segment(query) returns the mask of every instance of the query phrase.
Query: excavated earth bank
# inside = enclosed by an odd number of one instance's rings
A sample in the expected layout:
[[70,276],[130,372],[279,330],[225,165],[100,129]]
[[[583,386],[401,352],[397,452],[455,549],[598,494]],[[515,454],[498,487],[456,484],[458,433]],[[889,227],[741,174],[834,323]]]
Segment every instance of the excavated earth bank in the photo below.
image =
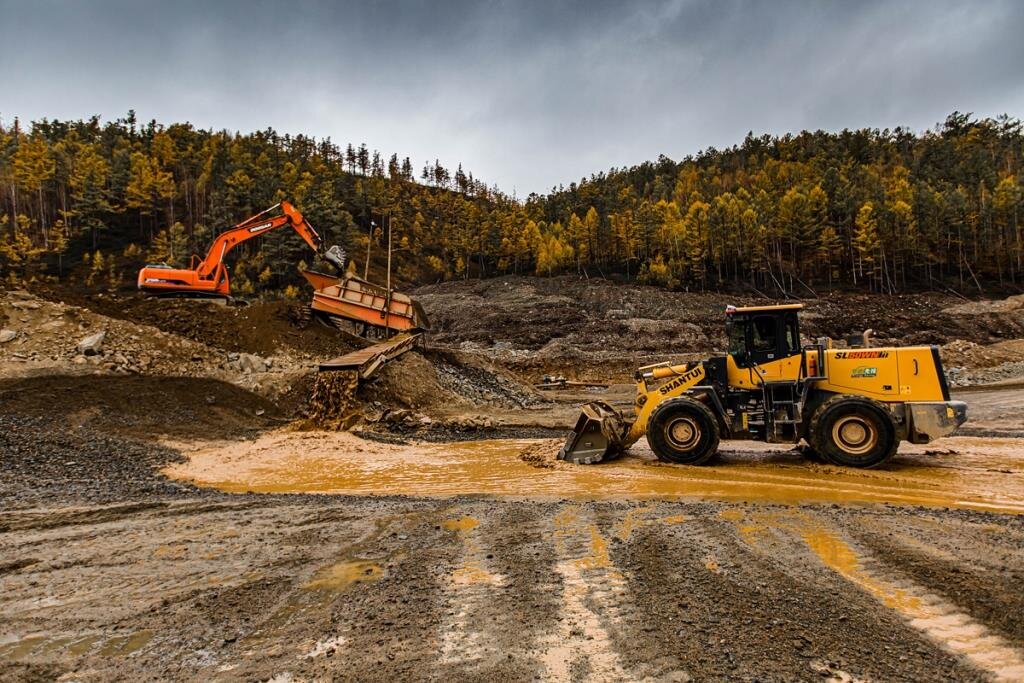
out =
[[[419,294],[439,327],[426,347],[404,357],[352,392],[340,377],[316,387],[311,364],[350,349],[333,338],[274,314],[272,334],[241,334],[258,308],[168,316],[132,317],[133,299],[62,303],[12,291],[0,298],[0,327],[17,333],[0,350],[0,680],[626,680],[1021,680],[1024,676],[1024,518],[1019,514],[1024,480],[1024,389],[971,390],[971,435],[908,449],[877,473],[839,472],[779,448],[729,447],[710,469],[655,464],[641,445],[631,458],[584,470],[551,460],[558,439],[530,439],[536,429],[552,437],[570,423],[579,403],[595,396],[628,404],[630,387],[539,393],[528,386],[545,371],[623,381],[643,357],[706,355],[719,345],[722,298],[574,280],[508,279],[427,287]],[[993,371],[1013,380],[1020,313],[1014,302],[980,302],[965,312],[956,298],[932,296],[809,302],[808,332],[839,335],[873,326],[883,338],[942,343],[948,365],[976,378]],[[105,350],[86,357],[75,348],[81,337],[106,330]],[[437,443],[442,435],[497,439]]]

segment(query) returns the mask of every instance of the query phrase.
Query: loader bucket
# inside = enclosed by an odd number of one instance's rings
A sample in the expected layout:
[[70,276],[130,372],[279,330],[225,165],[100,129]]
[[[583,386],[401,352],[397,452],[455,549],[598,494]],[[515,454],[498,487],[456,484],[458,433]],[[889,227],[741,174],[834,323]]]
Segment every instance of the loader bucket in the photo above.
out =
[[611,406],[601,401],[594,401],[584,406],[575,426],[557,455],[558,459],[578,464],[593,464],[620,455],[625,448],[625,439],[629,426],[624,418]]

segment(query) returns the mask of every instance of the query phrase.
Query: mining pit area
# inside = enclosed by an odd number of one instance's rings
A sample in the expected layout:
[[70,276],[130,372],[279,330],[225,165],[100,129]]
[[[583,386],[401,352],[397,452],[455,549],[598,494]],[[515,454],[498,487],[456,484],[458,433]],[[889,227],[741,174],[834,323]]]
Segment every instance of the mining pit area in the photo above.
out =
[[[413,292],[433,322],[420,344],[358,383],[343,373],[317,372],[318,363],[360,348],[360,342],[308,319],[297,302],[256,302],[241,307],[146,299],[130,293],[84,294],[52,285],[0,292],[0,681],[624,680],[1022,681],[1024,671],[1024,296],[973,301],[943,294],[877,296],[842,294],[804,301],[803,336],[840,338],[872,327],[876,344],[937,344],[955,397],[968,403],[969,420],[956,435],[923,446],[902,444],[896,457],[878,469],[856,470],[825,464],[790,446],[723,441],[718,457],[701,468],[660,463],[642,440],[624,457],[588,467],[554,458],[583,402],[598,399],[628,407],[635,367],[662,360],[694,360],[725,352],[724,306],[768,302],[726,294],[686,293],[566,276],[438,283]],[[563,389],[541,391],[535,386],[546,374],[573,381]]]

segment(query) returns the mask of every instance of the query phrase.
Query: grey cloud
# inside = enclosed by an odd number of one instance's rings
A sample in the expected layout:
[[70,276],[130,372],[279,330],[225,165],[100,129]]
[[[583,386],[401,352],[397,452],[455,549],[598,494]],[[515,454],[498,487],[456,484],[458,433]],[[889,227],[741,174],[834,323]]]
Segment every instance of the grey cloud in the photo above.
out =
[[1010,0],[985,2],[780,2],[681,0],[658,2],[499,2],[492,0],[393,2],[73,2],[0,0],[0,117],[115,117],[134,107],[142,119],[189,120],[198,126],[250,130],[272,126],[283,132],[302,132],[410,155],[418,165],[435,158],[452,167],[460,161],[475,174],[521,196],[607,169],[666,155],[675,158],[740,141],[747,131],[781,133],[808,128],[931,126],[953,110],[1020,115],[1023,103],[1024,4]]

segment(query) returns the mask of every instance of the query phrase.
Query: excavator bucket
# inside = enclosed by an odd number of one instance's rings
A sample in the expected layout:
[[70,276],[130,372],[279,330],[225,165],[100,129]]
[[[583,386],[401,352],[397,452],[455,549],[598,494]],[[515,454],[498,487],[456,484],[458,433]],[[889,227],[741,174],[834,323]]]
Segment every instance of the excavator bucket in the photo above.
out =
[[625,438],[630,426],[620,413],[603,401],[594,401],[584,406],[575,426],[557,455],[558,459],[578,464],[594,464],[620,455],[625,450]]

